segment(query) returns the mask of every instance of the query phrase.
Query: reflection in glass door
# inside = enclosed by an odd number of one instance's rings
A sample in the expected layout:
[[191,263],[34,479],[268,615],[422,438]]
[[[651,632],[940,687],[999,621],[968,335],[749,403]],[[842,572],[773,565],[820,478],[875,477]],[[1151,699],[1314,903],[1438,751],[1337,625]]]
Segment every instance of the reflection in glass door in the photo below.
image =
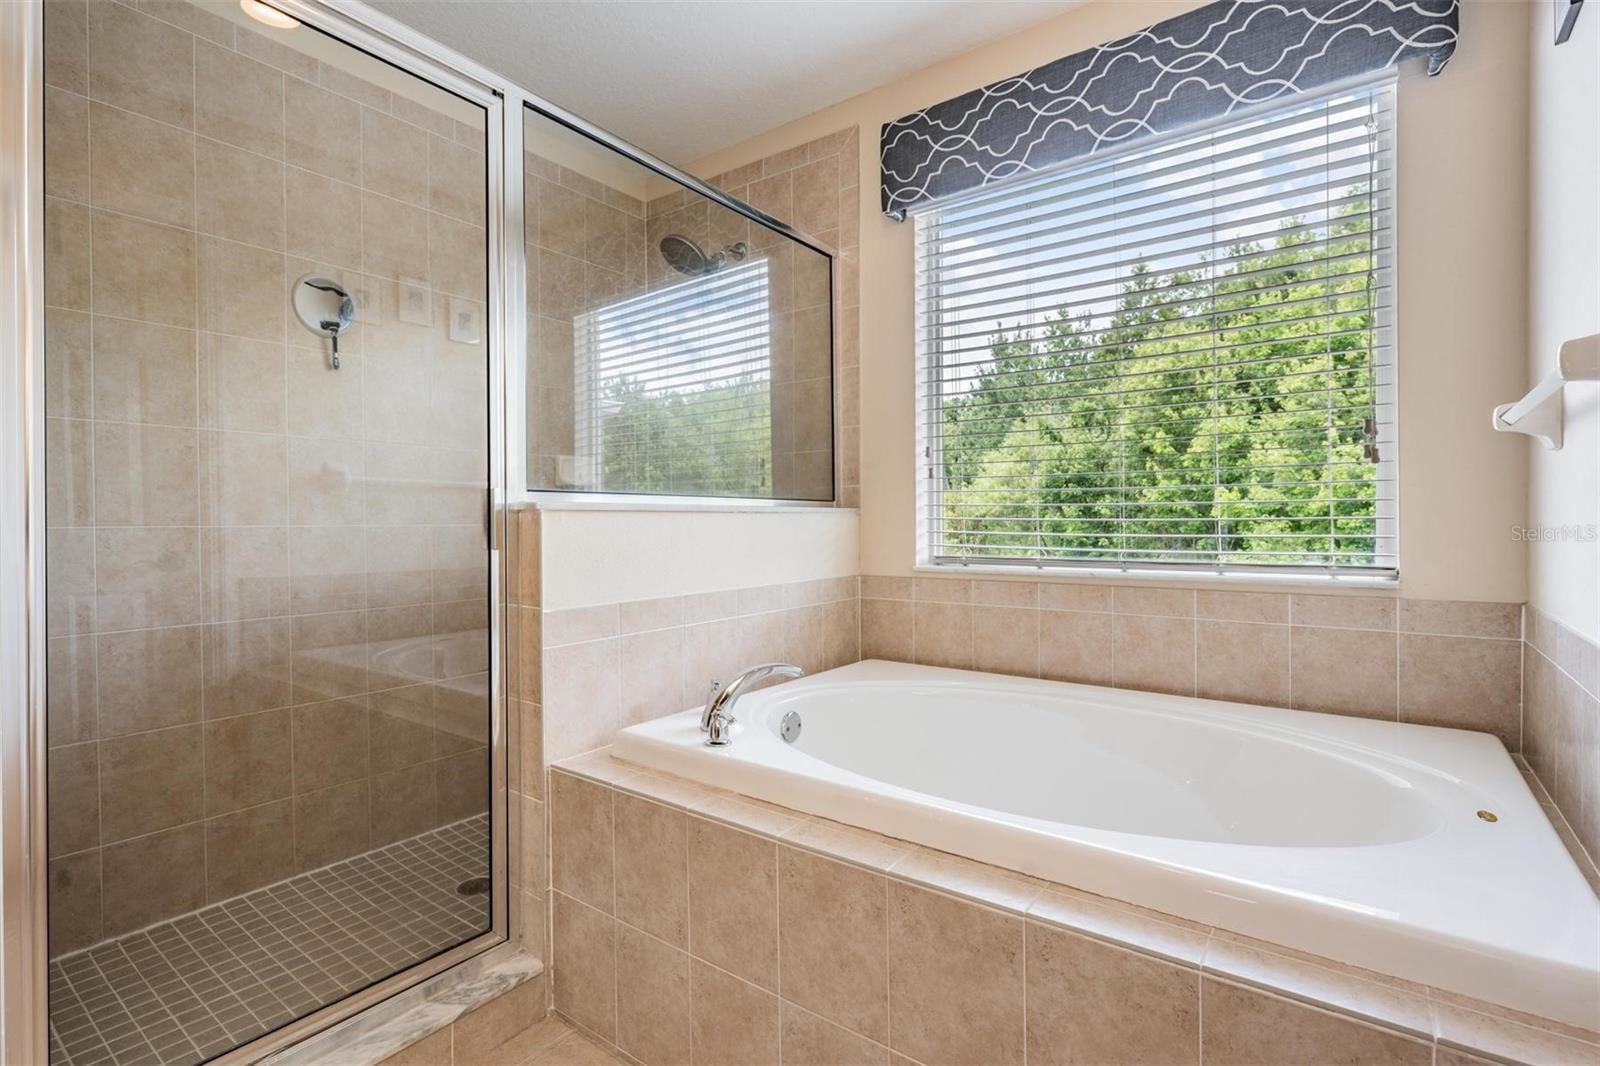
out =
[[49,913],[51,1058],[56,1063],[194,1062],[220,1054],[486,932],[490,927],[490,588],[483,508],[489,473],[485,110],[260,4],[171,2],[153,5],[52,0],[46,4],[46,149]]

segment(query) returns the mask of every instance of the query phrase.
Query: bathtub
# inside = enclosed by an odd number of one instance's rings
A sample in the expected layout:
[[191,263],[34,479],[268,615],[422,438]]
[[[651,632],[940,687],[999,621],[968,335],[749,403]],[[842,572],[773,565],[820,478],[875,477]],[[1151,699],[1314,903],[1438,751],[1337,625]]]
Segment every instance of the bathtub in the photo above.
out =
[[[1399,977],[1582,1026],[1600,1028],[1600,906],[1502,745],[1488,734],[869,660],[748,695],[737,704],[733,744],[717,749],[702,744],[697,708],[630,727],[614,737],[613,756],[799,810]],[[793,712],[799,733],[786,742],[779,727]]]

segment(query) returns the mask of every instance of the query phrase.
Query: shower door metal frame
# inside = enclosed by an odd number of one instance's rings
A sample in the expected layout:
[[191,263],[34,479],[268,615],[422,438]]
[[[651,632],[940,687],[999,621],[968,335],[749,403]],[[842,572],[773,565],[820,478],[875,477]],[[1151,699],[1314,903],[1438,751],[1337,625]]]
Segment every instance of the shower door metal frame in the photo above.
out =
[[[43,0],[0,2],[0,915],[5,932],[0,952],[0,1062],[48,1062],[48,873],[46,841],[44,424]],[[490,928],[476,937],[211,1060],[228,1064],[253,1062],[329,1027],[511,939],[507,826],[508,748],[504,610],[508,589],[505,569],[507,380],[508,355],[521,345],[521,167],[517,166],[513,201],[504,187],[508,136],[521,157],[521,106],[507,107],[503,79],[358,4],[324,0],[272,0],[274,5],[313,28],[485,109],[488,389],[488,477],[484,487],[488,571],[490,814],[493,891]],[[507,204],[516,206],[508,230]]]

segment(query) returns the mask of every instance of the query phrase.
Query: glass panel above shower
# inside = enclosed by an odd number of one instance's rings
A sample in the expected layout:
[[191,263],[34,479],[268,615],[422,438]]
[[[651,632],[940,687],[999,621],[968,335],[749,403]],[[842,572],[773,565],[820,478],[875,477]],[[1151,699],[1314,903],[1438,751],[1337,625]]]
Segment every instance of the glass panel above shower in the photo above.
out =
[[525,232],[528,283],[526,468],[530,490],[817,501],[834,499],[831,256],[754,216],[731,208],[540,111],[524,110]]
[[491,930],[490,574],[484,517],[490,467],[486,109],[261,4],[218,3],[45,3],[46,385],[50,1031],[53,1063],[197,1062],[247,1042]]

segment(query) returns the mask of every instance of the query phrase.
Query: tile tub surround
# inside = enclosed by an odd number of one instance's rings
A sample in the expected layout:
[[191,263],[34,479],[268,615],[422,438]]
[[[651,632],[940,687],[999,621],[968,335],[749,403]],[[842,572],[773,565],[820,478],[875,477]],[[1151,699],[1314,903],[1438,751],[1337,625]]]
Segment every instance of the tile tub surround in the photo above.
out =
[[[483,309],[483,133],[187,3],[50,2],[46,11],[46,347],[51,951],[69,951],[472,814],[486,805],[486,556],[481,534],[486,375],[485,346],[451,341],[445,330],[452,301]],[[327,369],[325,345],[289,313],[289,285],[313,269],[342,279],[356,294],[359,321],[341,345],[342,369]]]
[[555,1009],[590,1033],[643,1063],[765,1062],[984,1063],[1399,1062],[1600,1063],[1600,1035],[1320,959],[633,767],[598,751],[552,767],[552,868],[555,927],[551,961]]
[[747,666],[766,661],[792,661],[812,673],[857,661],[859,653],[857,579],[848,577],[709,592],[688,596],[549,611],[542,613],[544,743],[547,759],[559,759],[606,745],[619,728],[702,703],[712,680],[726,682]]
[[1513,753],[1523,748],[1521,604],[1402,600],[1392,595],[1247,592],[1175,587],[978,579],[936,576],[890,577],[862,576],[862,657],[886,659],[1484,731],[1496,734]]
[[1530,606],[1527,613],[1527,635],[1524,647],[1524,713],[1523,756],[1539,783],[1548,812],[1570,846],[1587,854],[1588,863],[1579,862],[1600,894],[1600,876],[1595,869],[1600,862],[1600,646]]

